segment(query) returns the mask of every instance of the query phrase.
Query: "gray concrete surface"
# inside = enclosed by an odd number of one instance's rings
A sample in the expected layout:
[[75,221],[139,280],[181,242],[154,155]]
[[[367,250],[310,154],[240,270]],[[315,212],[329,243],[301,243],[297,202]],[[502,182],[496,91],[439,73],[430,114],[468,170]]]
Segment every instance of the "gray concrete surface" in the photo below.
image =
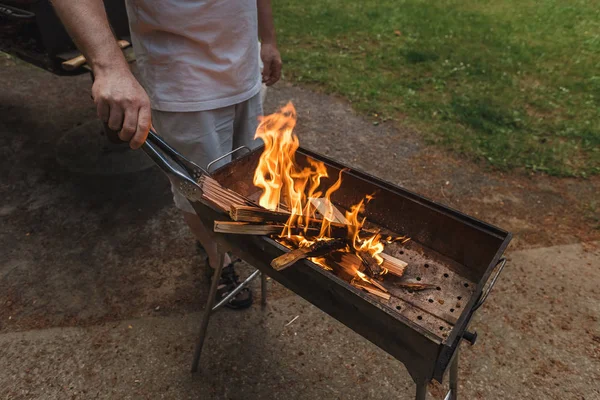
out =
[[[414,386],[403,366],[384,352],[292,293],[285,290],[285,297],[270,300],[266,309],[255,306],[248,312],[222,311],[214,315],[199,375],[191,375],[189,369],[194,338],[199,325],[200,313],[196,312],[175,316],[146,317],[78,328],[54,328],[0,334],[0,393],[7,398],[60,399],[64,398],[267,399],[411,399]],[[577,245],[519,251],[512,253],[508,267],[485,306],[478,312],[471,326],[481,336],[474,347],[463,343],[460,367],[460,392],[465,399],[598,399],[600,372],[600,292],[597,283],[600,278],[600,252]],[[567,273],[563,267],[575,263],[581,268],[577,276]],[[432,397],[441,399],[443,388],[436,384],[431,387]]]
[[[0,356],[0,399],[120,398],[285,399],[411,398],[414,387],[403,367],[380,350],[278,285],[271,283],[268,308],[236,313],[226,310],[216,315],[207,344],[205,371],[197,377],[189,374],[191,351],[207,289],[202,253],[197,252],[189,233],[171,203],[168,182],[156,168],[132,174],[103,176],[74,173],[57,160],[57,147],[66,134],[95,118],[89,95],[89,77],[58,77],[3,56],[0,60]],[[597,196],[600,181],[511,175],[490,171],[425,145],[413,130],[373,122],[354,113],[346,102],[289,85],[284,83],[268,94],[267,112],[291,98],[297,106],[299,115],[298,132],[304,145],[513,231],[517,235],[509,255],[510,263],[486,305],[476,315],[471,327],[481,334],[476,347],[463,346],[460,389],[467,399],[599,399],[600,360],[599,279],[600,256],[597,244],[596,213],[588,207]],[[429,389],[434,398],[443,398],[443,388],[435,383]],[[293,324],[285,326],[296,314],[300,316]]]

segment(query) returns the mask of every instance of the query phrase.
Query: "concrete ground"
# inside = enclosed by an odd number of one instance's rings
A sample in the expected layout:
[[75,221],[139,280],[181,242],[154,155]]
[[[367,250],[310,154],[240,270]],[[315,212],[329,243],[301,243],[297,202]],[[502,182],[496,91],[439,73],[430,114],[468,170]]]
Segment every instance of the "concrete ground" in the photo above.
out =
[[[94,115],[87,76],[60,78],[8,58],[0,58],[0,175],[0,397],[4,399],[122,398],[283,399],[410,399],[415,387],[402,365],[365,340],[271,280],[268,306],[263,311],[258,304],[244,312],[222,311],[213,317],[200,375],[192,376],[188,370],[208,284],[202,272],[203,259],[171,203],[168,182],[156,167],[124,175],[89,175],[66,169],[60,143],[75,126],[88,124]],[[388,123],[377,125],[353,113],[346,102],[282,83],[268,94],[267,113],[289,98],[295,102],[300,117],[298,131],[303,145],[500,226],[515,233],[507,267],[487,303],[477,312],[470,328],[480,333],[476,346],[462,345],[459,388],[464,399],[600,399],[600,258],[597,208],[593,206],[600,188],[599,179],[580,180],[498,173],[424,145],[414,131]],[[443,398],[444,386],[431,384],[431,397]]]

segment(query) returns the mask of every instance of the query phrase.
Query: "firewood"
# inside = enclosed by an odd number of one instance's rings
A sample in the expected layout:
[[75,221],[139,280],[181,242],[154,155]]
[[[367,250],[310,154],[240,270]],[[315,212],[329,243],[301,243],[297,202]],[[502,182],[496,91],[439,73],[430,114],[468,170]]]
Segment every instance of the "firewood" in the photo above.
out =
[[[229,212],[230,216],[234,221],[253,222],[278,223],[287,223],[291,215],[288,211],[273,211],[257,206],[250,206],[233,204]],[[309,226],[316,229],[321,227],[323,220],[318,218],[307,218],[303,216],[300,216],[295,219],[294,223],[300,225],[300,223],[305,224],[308,222]],[[343,229],[347,230],[348,226],[340,223],[330,222],[330,226],[341,231]]]
[[350,225],[350,223],[345,217],[339,210],[338,208],[334,206],[331,202],[325,198],[310,198],[309,201],[322,216],[329,221],[346,225]]
[[388,291],[388,290],[374,279],[370,278],[369,279],[369,283],[370,283],[375,286],[382,291],[387,293]]
[[235,221],[254,222],[286,223],[290,217],[290,213],[283,211],[273,211],[261,207],[255,206],[239,205],[235,204],[231,206],[230,211],[229,211],[231,219]]
[[372,286],[367,282],[363,281],[358,278],[356,278],[350,282],[352,285],[369,293],[377,296],[382,298],[386,300],[389,300],[391,296],[389,293],[384,292],[379,289]]
[[246,222],[230,221],[214,221],[214,232],[221,233],[255,235],[268,235],[280,233],[283,231],[284,225],[275,225],[263,224],[265,225],[251,224]]
[[[357,270],[363,271],[366,267],[363,263],[363,260],[353,253],[342,253],[340,254],[336,253],[332,256],[336,258],[333,260],[345,268],[352,271]],[[387,269],[389,273],[393,274],[399,277],[402,276],[408,264],[403,261],[383,253],[380,254],[384,260],[380,267]]]
[[423,283],[411,282],[394,282],[393,285],[400,288],[409,290],[410,291],[419,291],[431,289],[436,289],[436,285]]
[[382,268],[377,261],[371,254],[366,251],[358,251],[357,254],[360,258],[362,260],[362,264],[366,267],[365,271],[369,276],[374,277],[379,275],[383,272]]
[[323,256],[334,251],[339,250],[347,246],[347,241],[344,239],[330,239],[328,240],[317,240],[312,244],[310,246],[297,248],[272,260],[271,265],[275,270],[280,271],[290,266],[299,260],[311,257],[316,257]]
[[241,195],[229,189],[225,188],[212,178],[206,175],[202,175],[198,180],[198,183],[202,191],[202,198],[215,206],[225,212],[229,212],[232,205],[253,205],[252,202]]
[[357,253],[343,253],[340,258],[339,263],[344,267],[363,272],[363,271],[369,276],[377,276],[383,272],[382,268],[377,264],[377,260],[371,256],[368,252],[361,251]]
[[389,255],[384,253],[379,254],[383,259],[383,263],[381,266],[385,269],[390,273],[395,275],[399,277],[403,276],[404,273],[408,265],[408,263]]
[[[235,234],[254,235],[279,235],[284,231],[285,225],[283,224],[254,224],[246,222],[234,221],[218,221],[214,221],[214,232],[219,233]],[[304,235],[306,232],[306,236],[311,237],[316,237],[319,233],[319,229],[310,227],[306,230],[302,227],[291,227],[290,230],[292,235]]]

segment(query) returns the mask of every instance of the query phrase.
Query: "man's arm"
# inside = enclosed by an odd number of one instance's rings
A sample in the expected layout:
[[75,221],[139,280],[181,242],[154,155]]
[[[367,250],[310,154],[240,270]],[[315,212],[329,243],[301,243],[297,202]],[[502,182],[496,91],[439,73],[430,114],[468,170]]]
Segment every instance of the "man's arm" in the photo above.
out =
[[258,20],[258,31],[261,42],[261,58],[263,62],[263,66],[262,79],[265,84],[269,86],[273,84],[279,80],[281,75],[282,61],[276,43],[276,38],[272,15],[271,0],[257,0]]
[[92,93],[99,117],[102,121],[107,122],[110,129],[120,131],[119,136],[123,141],[129,141],[132,148],[139,148],[146,139],[151,123],[150,101],[146,93],[131,72],[128,64],[119,48],[110,28],[102,0],[53,0],[54,7],[67,30],[80,50],[85,55],[87,62],[91,65],[95,79],[92,88]]

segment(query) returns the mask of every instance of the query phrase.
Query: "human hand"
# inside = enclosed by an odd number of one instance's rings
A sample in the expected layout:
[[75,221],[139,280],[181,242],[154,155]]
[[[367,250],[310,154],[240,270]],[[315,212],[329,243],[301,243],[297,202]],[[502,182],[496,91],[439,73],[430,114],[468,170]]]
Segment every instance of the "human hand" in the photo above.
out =
[[150,101],[146,93],[127,66],[107,70],[95,71],[95,79],[92,88],[92,96],[97,107],[97,114],[102,121],[107,123],[110,129],[119,132],[119,139],[128,142],[132,149],[137,149],[145,142],[151,125],[151,116]]
[[275,44],[266,44],[264,42],[261,46],[260,56],[263,63],[262,80],[267,86],[271,86],[279,80],[281,75],[282,62],[280,54]]

